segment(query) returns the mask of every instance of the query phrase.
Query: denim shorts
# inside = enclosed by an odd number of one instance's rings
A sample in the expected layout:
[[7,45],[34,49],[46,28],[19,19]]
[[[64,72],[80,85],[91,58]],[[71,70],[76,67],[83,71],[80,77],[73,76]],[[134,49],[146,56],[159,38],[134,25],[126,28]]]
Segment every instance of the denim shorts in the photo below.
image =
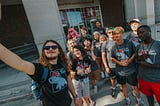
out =
[[89,78],[88,77],[83,79],[78,80],[74,79],[72,80],[74,88],[78,96],[78,98],[86,97],[90,96],[90,91]]

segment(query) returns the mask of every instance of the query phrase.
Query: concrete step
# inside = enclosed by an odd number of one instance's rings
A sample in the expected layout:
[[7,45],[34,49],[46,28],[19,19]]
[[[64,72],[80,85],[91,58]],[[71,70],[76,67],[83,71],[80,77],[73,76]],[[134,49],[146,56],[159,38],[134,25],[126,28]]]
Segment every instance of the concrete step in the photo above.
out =
[[32,97],[31,86],[31,80],[27,80],[25,81],[24,81],[8,85],[2,86],[0,88],[0,95],[1,93],[0,98],[0,105],[3,104],[14,101],[28,97]]

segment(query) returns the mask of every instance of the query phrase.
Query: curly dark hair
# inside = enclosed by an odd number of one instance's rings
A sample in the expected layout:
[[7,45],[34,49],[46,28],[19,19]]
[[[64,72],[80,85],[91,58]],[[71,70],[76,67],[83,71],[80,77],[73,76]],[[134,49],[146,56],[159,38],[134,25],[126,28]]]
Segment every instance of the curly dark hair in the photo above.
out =
[[84,60],[87,60],[88,58],[87,53],[83,46],[81,45],[76,45],[72,48],[74,48],[78,49],[81,53]]
[[68,71],[69,71],[69,67],[70,67],[68,63],[70,63],[67,61],[69,61],[65,53],[59,43],[54,40],[49,40],[45,41],[45,43],[43,45],[41,54],[38,60],[38,63],[43,64],[41,65],[49,67],[50,70],[52,70],[51,64],[49,62],[45,54],[44,50],[44,46],[49,42],[55,43],[58,47],[60,54],[58,55],[58,59],[57,63],[60,64],[58,63],[63,64],[65,64]]

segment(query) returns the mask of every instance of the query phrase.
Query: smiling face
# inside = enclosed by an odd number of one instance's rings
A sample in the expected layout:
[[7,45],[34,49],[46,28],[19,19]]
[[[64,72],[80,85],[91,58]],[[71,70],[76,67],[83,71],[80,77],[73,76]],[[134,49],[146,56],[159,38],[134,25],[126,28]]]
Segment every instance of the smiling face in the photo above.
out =
[[85,39],[84,42],[84,46],[86,47],[90,47],[91,45],[91,41],[87,39]]
[[109,39],[113,41],[114,39],[114,37],[113,30],[109,30],[108,29],[107,34],[109,38]]
[[147,42],[151,39],[151,30],[147,27],[148,28],[141,26],[143,27],[138,28],[137,35],[138,33],[138,36],[142,41]]
[[74,46],[76,45],[76,43],[73,39],[69,39],[67,43],[67,45],[70,51],[72,51]]
[[123,40],[123,33],[114,33],[115,37],[115,41],[118,42]]
[[124,31],[123,27],[119,26],[117,27],[115,27],[114,31],[113,31],[115,39],[116,42],[120,42],[123,41],[123,35]]
[[85,37],[87,32],[86,30],[82,29],[80,29],[82,36]]
[[55,59],[57,59],[59,54],[59,50],[57,45],[55,43],[51,42],[47,42],[44,47],[43,47],[46,58],[50,60]]
[[76,48],[73,49],[73,53],[75,57],[75,58],[80,59],[82,59],[82,57],[83,59],[82,54],[80,50]]
[[142,26],[141,25],[140,23],[136,22],[132,22],[130,25],[132,30],[135,31],[137,31],[138,27]]
[[101,27],[101,24],[98,20],[96,23],[96,27],[99,28]]

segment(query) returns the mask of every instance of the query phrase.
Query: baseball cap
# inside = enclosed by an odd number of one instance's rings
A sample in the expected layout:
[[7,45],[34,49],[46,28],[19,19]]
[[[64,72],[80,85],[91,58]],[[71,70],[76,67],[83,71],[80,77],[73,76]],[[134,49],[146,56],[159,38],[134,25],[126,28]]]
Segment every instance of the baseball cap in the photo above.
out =
[[110,30],[114,30],[114,27],[108,27],[108,32]]
[[128,23],[131,24],[133,22],[141,23],[141,20],[140,20],[136,18],[137,19],[133,19]]

